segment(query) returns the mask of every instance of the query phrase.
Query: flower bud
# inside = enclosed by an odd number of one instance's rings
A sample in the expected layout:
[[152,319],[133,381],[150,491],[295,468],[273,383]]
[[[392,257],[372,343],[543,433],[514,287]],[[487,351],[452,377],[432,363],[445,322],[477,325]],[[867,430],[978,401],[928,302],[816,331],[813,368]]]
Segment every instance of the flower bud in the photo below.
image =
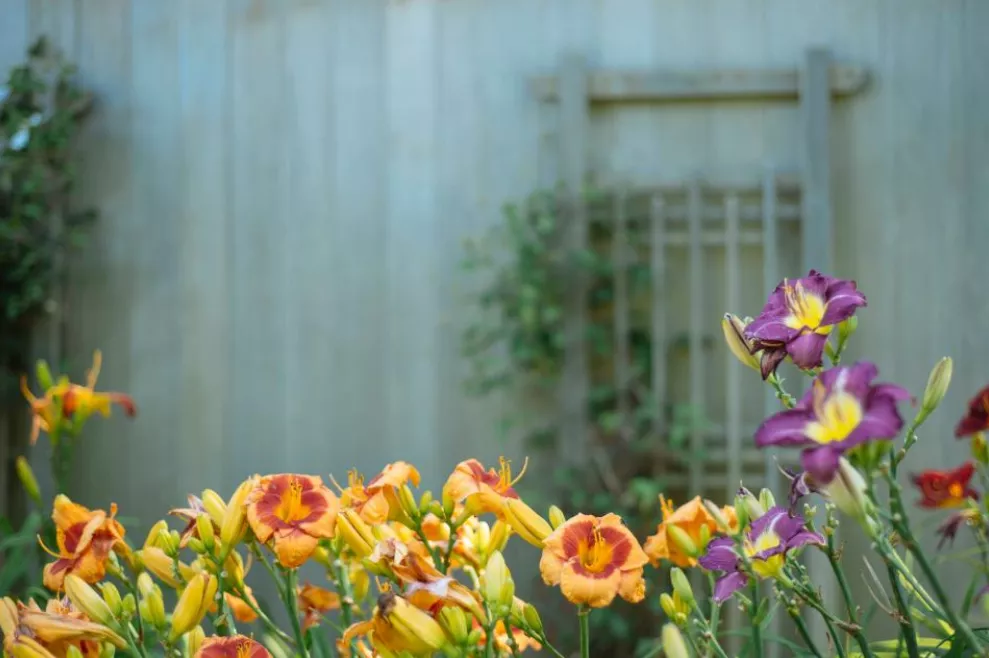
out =
[[487,546],[487,551],[503,551],[511,533],[511,528],[505,521],[497,520],[491,527],[490,534]]
[[167,539],[168,527],[166,521],[162,520],[159,520],[150,528],[143,546],[146,548],[151,547],[163,548],[162,545],[162,532],[163,530]]
[[442,504],[444,515],[448,518],[452,517],[455,510],[456,503],[455,499],[451,496],[449,491],[444,488],[442,495]]
[[490,534],[490,526],[485,522],[479,522],[477,526],[477,531],[475,541],[478,549],[482,552],[489,552]]
[[17,475],[25,492],[39,507],[42,503],[39,485],[32,469],[29,463],[25,457],[21,456],[16,459],[15,467]]
[[542,548],[543,542],[553,531],[549,523],[540,516],[530,507],[519,499],[505,499],[503,510],[505,520],[518,535],[538,548]]
[[191,538],[187,544],[190,549],[196,553],[201,555],[207,552],[205,545],[200,539],[196,538]]
[[566,518],[563,512],[559,507],[552,505],[549,509],[548,517],[551,526],[554,530],[562,525],[566,522]]
[[352,593],[354,601],[361,601],[367,596],[370,586],[370,579],[367,571],[363,569],[359,563],[355,563],[350,567],[349,576],[352,587]]
[[202,503],[210,519],[216,527],[221,527],[226,513],[226,504],[220,495],[215,491],[211,489],[207,489],[202,492]]
[[483,583],[484,587],[483,592],[485,599],[490,603],[510,607],[514,596],[514,583],[501,551],[495,551],[490,556],[484,570]]
[[137,606],[133,593],[129,593],[122,598],[122,617],[126,619],[132,617],[137,611]]
[[223,550],[228,551],[242,540],[247,529],[246,508],[247,497],[255,488],[258,478],[254,476],[244,481],[237,489],[231,497],[226,507],[226,511],[221,525],[220,538]]
[[711,532],[710,527],[706,524],[701,525],[698,533],[700,542],[699,549],[702,553],[705,550],[711,539]]
[[422,494],[419,504],[419,508],[420,515],[424,516],[431,511],[432,501],[433,503],[433,497],[432,492],[427,490]]
[[674,590],[686,604],[691,605],[695,600],[691,586],[688,579],[680,567],[673,567],[670,574],[672,586]]
[[751,345],[744,337],[745,324],[735,315],[728,313],[722,318],[722,327],[726,343],[732,354],[744,365],[761,373],[759,358],[752,353]]
[[523,607],[523,619],[530,629],[537,634],[541,634],[543,630],[543,624],[537,609],[531,603],[525,603]]
[[379,602],[378,609],[390,624],[392,629],[406,642],[419,650],[412,653],[429,655],[443,648],[447,643],[446,635],[440,625],[432,616],[409,603],[403,597],[386,594],[382,596],[383,602]]
[[660,596],[660,604],[661,608],[668,618],[676,623],[677,613],[673,599],[669,594],[664,592]]
[[664,653],[667,658],[691,658],[687,649],[683,638],[677,626],[673,624],[667,624],[663,626],[661,637]]
[[65,657],[68,658],[84,658],[83,654],[79,647],[73,644],[67,646]]
[[693,558],[699,557],[699,549],[686,531],[673,523],[667,526],[667,536],[679,549],[683,553]]
[[858,325],[858,317],[853,316],[839,323],[838,330],[839,343],[843,345],[856,332]]
[[99,658],[114,658],[115,654],[116,648],[113,644],[109,643],[103,643],[100,647]]
[[123,609],[121,596],[118,589],[111,582],[104,582],[99,585],[103,598],[114,617],[120,617]]
[[54,382],[51,371],[47,362],[43,359],[36,362],[36,376],[39,384],[42,390],[46,391],[54,386]]
[[172,615],[169,641],[173,642],[199,624],[208,610],[213,604],[218,585],[217,579],[200,571],[189,583],[180,596]]
[[207,552],[212,553],[215,543],[213,523],[208,515],[201,515],[196,518],[196,525],[200,541],[202,542]]
[[952,375],[953,367],[952,359],[948,357],[944,357],[935,365],[930,374],[922,399],[921,408],[929,414],[939,405],[944,398],[949,387]]
[[196,655],[205,638],[205,634],[203,628],[200,626],[195,626],[185,637],[185,641],[189,656],[192,657]]
[[750,521],[754,521],[764,515],[766,511],[757,498],[750,491],[743,487],[740,491],[735,500],[735,508],[737,513],[740,507],[744,507],[747,517]]
[[474,628],[468,635],[467,643],[466,641],[467,646],[474,646],[478,645],[481,639],[483,631],[479,628]]
[[725,515],[719,507],[709,500],[704,500],[703,503],[706,510],[715,522],[718,530],[723,533],[731,533],[731,528],[730,523]]
[[164,629],[167,624],[167,620],[161,590],[156,586],[152,585],[150,589],[144,594],[139,604],[139,611],[141,619],[156,629]]
[[760,504],[764,510],[768,510],[776,506],[776,501],[773,492],[767,488],[763,488],[760,492],[759,499]]
[[137,579],[138,590],[142,596],[147,596],[149,592],[151,592],[155,586],[153,581],[147,572],[142,572]]
[[843,456],[839,461],[835,475],[831,482],[821,488],[821,492],[840,510],[860,523],[870,537],[874,536],[877,529],[874,522],[871,518],[872,504],[866,494],[866,484],[861,474]]
[[370,555],[373,551],[377,541],[370,527],[353,508],[345,508],[338,513],[336,524],[336,532],[357,556],[362,558]]
[[456,645],[463,645],[466,641],[470,630],[465,612],[461,608],[454,606],[446,606],[441,609],[439,616],[440,623],[452,643]]
[[403,511],[412,519],[418,518],[419,514],[419,507],[411,490],[408,485],[403,485],[398,488],[398,496],[400,505]]
[[324,545],[319,545],[313,553],[312,558],[315,562],[327,568],[332,567],[333,557],[329,550]]
[[65,577],[64,583],[65,593],[76,608],[86,614],[91,620],[107,626],[115,625],[113,613],[102,597],[89,585],[79,577],[74,574],[70,574]]
[[977,432],[972,437],[970,445],[971,455],[976,462],[984,466],[989,465],[989,446],[983,432]]

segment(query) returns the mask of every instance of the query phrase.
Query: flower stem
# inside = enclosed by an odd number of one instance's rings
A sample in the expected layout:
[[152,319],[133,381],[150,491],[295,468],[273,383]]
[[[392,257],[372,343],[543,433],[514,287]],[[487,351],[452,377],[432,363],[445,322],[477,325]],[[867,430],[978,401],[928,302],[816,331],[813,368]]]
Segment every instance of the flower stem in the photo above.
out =
[[919,650],[916,631],[909,609],[905,601],[900,584],[897,570],[891,563],[887,562],[887,571],[899,615],[897,620],[900,627],[901,637],[905,645],[909,658],[919,658]]
[[301,658],[308,658],[308,654],[305,643],[305,639],[301,627],[298,608],[298,600],[296,594],[297,570],[293,569],[284,569],[284,575],[285,591],[283,599],[285,603],[289,615],[297,645]]
[[[336,556],[333,565],[333,578],[341,603],[341,617],[345,628],[349,628],[353,621],[352,609],[353,603],[353,594],[352,587],[346,565]],[[351,642],[351,652],[355,651],[355,643]]]
[[[720,606],[714,599],[712,594],[710,601],[710,611],[709,628],[713,638],[713,642],[716,646],[718,643],[717,636],[718,630]],[[709,585],[709,590],[713,593],[715,589],[715,577],[713,572],[708,572],[707,574]]]
[[590,639],[589,620],[590,608],[585,605],[581,605],[578,611],[578,615],[580,631],[580,644],[581,658],[590,658]]
[[809,650],[818,658],[824,658],[823,654],[819,650],[813,640],[805,623],[800,614],[799,609],[790,606],[786,606],[787,610],[793,621],[801,637]]
[[859,624],[857,608],[854,602],[834,544],[834,538],[833,533],[828,533],[827,539],[826,553],[830,564],[838,582],[851,624],[856,630],[852,633],[860,647],[864,658],[873,658],[873,654]]
[[759,597],[759,584],[757,578],[751,578],[751,609],[750,614],[752,622],[752,639],[754,655],[762,656],[761,621],[759,618],[759,608],[760,604]]
[[236,595],[244,601],[248,606],[258,617],[266,628],[282,640],[294,645],[294,639],[279,627],[256,605],[251,600],[244,589],[239,588],[235,590]]
[[787,392],[783,387],[782,382],[774,372],[766,381],[773,387],[777,397],[786,409],[792,409],[796,403],[796,398]]

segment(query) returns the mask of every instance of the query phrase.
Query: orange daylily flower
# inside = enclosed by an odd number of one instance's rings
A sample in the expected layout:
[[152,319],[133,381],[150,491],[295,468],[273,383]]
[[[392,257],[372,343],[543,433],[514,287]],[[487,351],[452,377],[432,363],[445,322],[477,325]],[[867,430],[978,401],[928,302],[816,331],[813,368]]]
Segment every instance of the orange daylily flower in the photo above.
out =
[[355,509],[366,522],[372,524],[383,523],[391,517],[393,511],[400,509],[396,490],[409,482],[418,487],[420,480],[420,474],[414,466],[401,460],[387,465],[381,472],[365,484],[361,475],[355,469],[348,473],[348,488],[341,488],[341,506]]
[[[496,651],[500,654],[512,655],[512,647],[509,641],[509,635],[505,628],[504,620],[498,620],[494,630],[494,644]],[[527,635],[521,630],[515,627],[511,627],[511,634],[520,653],[530,649],[539,652],[542,648],[541,644]],[[482,647],[486,647],[486,640],[487,636],[483,626],[475,619],[473,622],[473,628],[480,631],[480,638],[477,646]]]
[[[677,566],[686,568],[696,566],[698,559],[684,553],[678,545],[668,537],[668,528],[675,525],[689,537],[701,552],[705,549],[701,536],[702,532],[710,537],[719,533],[717,524],[704,505],[700,495],[675,510],[672,502],[660,495],[663,520],[657,527],[657,532],[646,539],[644,549],[653,565],[657,566],[661,560],[667,560]],[[733,529],[737,524],[737,519],[733,507],[727,506],[721,509],[725,519]]]
[[229,592],[224,593],[226,603],[237,622],[247,623],[251,623],[257,620],[258,616],[254,609],[259,607],[258,603],[253,594],[252,589],[248,586],[244,586],[244,593],[250,602],[250,604],[242,598]]
[[63,378],[57,385],[50,388],[39,398],[34,395],[30,389],[26,377],[22,376],[20,380],[20,385],[22,393],[29,404],[32,416],[32,422],[30,436],[30,444],[35,445],[41,433],[51,434],[52,430],[58,426],[62,418],[61,398],[68,386],[68,380]]
[[335,592],[307,583],[297,589],[298,608],[302,618],[302,631],[318,624],[323,613],[341,608],[341,601],[339,595]]
[[203,640],[194,658],[271,658],[270,653],[262,644],[248,637],[238,635],[226,637],[208,637]]
[[540,563],[540,571],[545,584],[560,585],[563,594],[571,603],[600,607],[608,606],[617,595],[633,603],[641,601],[646,593],[642,569],[649,559],[633,535],[624,525],[620,517],[614,514],[597,517],[579,513],[567,521],[546,538]]
[[366,637],[375,650],[389,655],[400,654],[404,651],[416,656],[425,655],[432,655],[446,645],[448,641],[440,625],[430,613],[418,607],[405,598],[387,590],[380,596],[371,619],[352,624],[337,642],[338,653],[345,658],[352,656],[350,646],[351,642],[360,637]]
[[449,477],[443,488],[443,496],[462,503],[468,496],[475,494],[487,494],[481,498],[489,498],[493,495],[498,498],[520,498],[513,487],[521,478],[524,474],[527,466],[527,460],[518,476],[513,479],[509,460],[501,457],[499,470],[487,469],[476,459],[470,459],[460,462]]
[[124,411],[126,415],[132,417],[136,415],[136,406],[132,398],[128,395],[116,392],[98,392],[94,391],[101,368],[102,356],[100,350],[94,352],[93,364],[86,374],[86,385],[70,384],[64,393],[62,408],[64,416],[68,419],[76,419],[83,421],[95,412],[105,417],[109,417],[111,413],[111,406],[115,404],[120,406]]
[[0,629],[3,635],[4,655],[21,656],[29,655],[46,658],[64,658],[71,647],[75,647],[87,658],[97,658],[101,653],[101,643],[109,642],[120,648],[128,646],[123,638],[109,628],[91,621],[68,602],[57,599],[50,600],[44,612],[32,601],[27,605],[5,597],[0,602]]
[[122,525],[115,520],[117,505],[112,503],[109,516],[104,510],[91,510],[75,503],[63,494],[55,498],[52,518],[56,527],[57,552],[41,545],[50,554],[57,559],[44,567],[43,584],[53,591],[60,591],[66,574],[73,573],[88,583],[96,583],[105,576],[106,562],[112,550],[127,551],[126,545],[123,541],[125,531]]
[[290,568],[298,567],[306,561],[316,549],[320,539],[333,537],[336,518],[340,504],[338,498],[326,487],[318,476],[291,474],[278,474],[259,478],[246,500],[247,520],[258,541],[262,543],[273,542],[273,549],[281,565]]

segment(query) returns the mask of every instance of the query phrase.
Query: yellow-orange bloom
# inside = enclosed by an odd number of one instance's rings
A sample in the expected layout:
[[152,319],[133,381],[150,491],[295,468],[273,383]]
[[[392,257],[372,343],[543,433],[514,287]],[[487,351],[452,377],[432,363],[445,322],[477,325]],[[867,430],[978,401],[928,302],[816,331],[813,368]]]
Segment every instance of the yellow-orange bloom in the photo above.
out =
[[102,356],[100,350],[94,352],[93,364],[86,374],[86,385],[70,384],[64,394],[62,402],[62,412],[66,419],[78,422],[83,422],[95,412],[105,417],[109,417],[111,413],[111,406],[115,404],[120,406],[124,411],[126,415],[132,417],[136,415],[136,406],[132,398],[126,394],[115,392],[95,392],[95,387],[101,367]]
[[544,582],[550,585],[560,585],[563,594],[571,603],[600,607],[609,605],[617,595],[633,603],[641,601],[646,593],[642,570],[648,558],[633,535],[624,525],[620,517],[612,513],[601,517],[579,514],[567,521],[546,538],[540,564],[540,571]]
[[523,465],[522,471],[513,479],[509,460],[501,457],[499,470],[487,469],[476,459],[470,459],[460,462],[449,477],[443,488],[443,497],[451,499],[456,502],[461,502],[473,494],[492,494],[500,498],[520,498],[513,487],[524,474],[527,465]]
[[112,630],[89,620],[69,603],[56,598],[49,601],[44,612],[32,601],[28,606],[8,598],[0,599],[0,629],[3,635],[3,647],[5,655],[16,656],[32,655],[48,658],[59,658],[66,655],[70,647],[74,646],[87,658],[94,658],[100,655],[101,642],[109,642],[120,648],[127,647],[126,641]]
[[195,653],[193,658],[271,658],[270,654],[264,646],[251,638],[239,635],[225,637],[208,637],[204,639]]
[[252,589],[248,586],[244,586],[244,590],[247,600],[229,592],[224,593],[226,603],[237,622],[247,623],[251,623],[257,620],[258,616],[254,609],[259,608],[257,601],[253,595]]
[[[508,634],[503,620],[498,620],[494,630],[494,646],[499,655],[507,654],[511,655],[513,651]],[[542,647],[540,643],[526,635],[525,632],[513,626],[511,630],[511,636],[514,640],[519,652],[524,652],[529,649],[538,652]],[[480,631],[480,637],[477,646],[482,648],[486,646],[487,635],[482,625],[475,619],[473,623],[473,628]]]
[[302,627],[303,631],[317,624],[323,613],[340,608],[341,602],[338,594],[327,589],[307,583],[298,588],[297,592],[299,612],[302,618]]
[[365,484],[361,475],[355,469],[348,473],[348,487],[341,490],[341,506],[355,509],[363,520],[371,524],[383,523],[395,514],[400,508],[397,495],[397,489],[410,482],[417,487],[420,481],[420,474],[414,466],[402,461],[398,461],[385,466],[381,472]]
[[318,476],[291,474],[278,474],[259,478],[254,488],[247,496],[246,508],[248,523],[260,543],[273,542],[273,549],[281,565],[288,568],[298,567],[310,557],[317,547],[320,539],[333,537],[336,517],[340,506],[338,498],[326,487]]
[[109,516],[104,510],[92,510],[72,502],[68,497],[59,494],[54,501],[52,518],[56,527],[56,541],[57,551],[44,547],[57,560],[45,566],[43,574],[44,585],[54,591],[61,591],[66,574],[73,573],[88,583],[96,583],[105,576],[106,563],[112,550],[117,549],[126,550],[122,540],[126,530],[115,519],[116,505],[112,503]]
[[[696,558],[685,553],[677,543],[669,537],[669,527],[675,526],[686,534],[701,552],[705,548],[702,534],[709,538],[718,533],[718,525],[706,508],[699,496],[674,510],[673,503],[661,495],[661,502],[663,521],[658,525],[657,532],[646,539],[644,550],[654,565],[658,565],[661,560],[667,560],[679,567],[691,567],[697,564]],[[732,529],[737,525],[737,519],[733,507],[723,507],[722,512]]]
[[404,651],[416,656],[432,655],[448,643],[445,634],[439,623],[427,612],[414,605],[404,598],[388,591],[381,595],[371,619],[352,624],[337,642],[338,652],[345,658],[351,657],[350,643],[359,637],[366,636],[375,650],[387,655],[398,654]]
[[32,416],[32,424],[30,434],[30,444],[35,445],[41,432],[49,434],[58,426],[62,419],[61,398],[68,386],[67,378],[55,386],[50,388],[39,398],[32,393],[27,382],[27,378],[22,376],[20,380],[21,391],[29,404]]

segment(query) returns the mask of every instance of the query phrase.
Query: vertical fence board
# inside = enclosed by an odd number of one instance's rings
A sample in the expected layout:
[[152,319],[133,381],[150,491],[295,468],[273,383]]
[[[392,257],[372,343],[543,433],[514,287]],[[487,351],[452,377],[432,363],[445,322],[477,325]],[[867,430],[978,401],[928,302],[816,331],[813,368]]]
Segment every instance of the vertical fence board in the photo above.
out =
[[699,178],[694,178],[689,182],[688,193],[689,279],[690,291],[689,330],[688,346],[689,350],[690,394],[691,417],[689,479],[691,492],[701,492],[705,464],[703,424],[701,420],[705,412],[705,365],[703,339],[705,328],[704,250],[702,243],[702,223],[703,203],[701,182]]
[[[655,406],[655,415],[653,419],[653,431],[656,437],[664,438],[667,382],[666,318],[665,312],[666,298],[665,292],[666,256],[665,224],[666,220],[664,198],[658,194],[651,199],[650,208],[650,277],[651,371],[652,401]],[[662,449],[666,450],[670,447],[664,442]]]
[[[742,366],[728,349],[726,371],[726,422],[727,468],[726,499],[730,501],[742,478],[742,408],[740,370]],[[740,202],[736,194],[728,194],[725,199],[725,253],[726,295],[727,308],[733,310],[739,308],[741,295],[740,244],[740,220],[739,216]]]
[[[762,274],[763,288],[767,295],[775,288],[779,281],[779,242],[777,222],[777,203],[776,170],[767,165],[763,175],[761,199],[762,207],[763,250],[762,259]],[[765,459],[766,486],[777,492],[780,481],[780,475],[775,466],[776,449],[766,447],[764,451]],[[764,414],[768,416],[779,409],[779,403],[771,387],[766,386],[764,396]]]
[[[572,254],[586,250],[588,242],[588,229],[583,190],[584,178],[587,172],[588,152],[589,112],[587,92],[587,73],[584,61],[577,55],[567,55],[561,62],[560,79],[560,168],[566,189],[566,244]],[[568,463],[583,464],[588,447],[587,409],[588,371],[586,347],[587,307],[587,276],[579,265],[573,274],[566,301],[565,360],[561,390],[561,441]]]
[[628,271],[628,256],[629,252],[627,218],[628,194],[626,188],[620,187],[614,195],[614,233],[612,239],[612,265],[614,273],[614,382],[617,399],[617,410],[621,418],[620,434],[623,439],[628,440],[632,437],[629,414],[629,399],[627,391],[630,381],[630,360],[629,349],[630,309]]
[[833,264],[832,245],[832,223],[830,139],[831,104],[829,76],[831,58],[828,50],[815,48],[808,50],[800,78],[800,108],[803,128],[801,157],[802,179],[802,249],[805,268],[814,268],[825,272],[830,271]]

